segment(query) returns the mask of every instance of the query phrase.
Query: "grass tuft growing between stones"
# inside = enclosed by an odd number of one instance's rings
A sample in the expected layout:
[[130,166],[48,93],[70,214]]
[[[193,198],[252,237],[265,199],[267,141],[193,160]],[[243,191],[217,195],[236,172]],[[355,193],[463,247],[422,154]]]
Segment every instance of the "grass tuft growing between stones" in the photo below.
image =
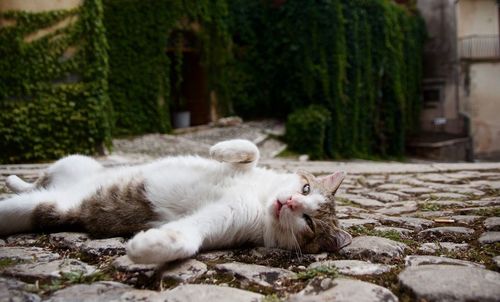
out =
[[445,256],[451,258],[465,260],[485,265],[486,268],[492,270],[499,270],[493,262],[492,258],[496,256],[500,255],[500,243],[493,243],[480,246],[475,246],[467,250],[463,251],[453,251],[439,250],[436,254]]
[[386,238],[395,241],[401,242],[411,247],[416,247],[418,244],[418,242],[414,240],[408,238],[404,238],[400,233],[394,230],[384,231],[379,231],[372,229],[367,228],[363,226],[355,226],[350,228],[349,227],[349,231],[354,237],[361,236],[376,236]]
[[0,271],[5,268],[11,266],[15,265],[20,263],[20,261],[8,258],[3,258],[5,259],[0,259]]
[[337,268],[333,266],[320,266],[315,268],[309,269],[303,272],[300,272],[296,274],[296,279],[301,280],[309,280],[318,277],[322,276],[324,277],[335,278],[339,276],[339,273]]
[[426,202],[418,205],[418,206],[421,211],[439,211],[443,209],[445,207],[435,203],[430,203]]
[[[500,207],[491,207],[487,208],[481,208],[473,210],[469,210],[466,214],[471,215],[475,215],[487,217],[500,217]],[[460,210],[457,211],[460,212]]]
[[405,267],[403,263],[399,263],[390,271],[386,273],[378,275],[371,275],[357,276],[356,279],[375,284],[381,286],[390,290],[393,294],[397,296],[400,302],[407,302],[416,301],[401,287],[399,283],[398,276]]
[[269,294],[271,295],[267,295],[260,301],[263,302],[280,302],[284,300],[282,300],[275,294]]
[[47,296],[58,290],[68,287],[72,285],[81,284],[89,284],[100,281],[108,281],[112,279],[111,277],[100,271],[94,273],[89,275],[85,275],[81,272],[65,272],[61,273],[61,278],[51,280],[51,282],[47,284],[41,284],[37,282],[33,284],[29,284],[27,288],[28,291],[38,294],[42,296]]

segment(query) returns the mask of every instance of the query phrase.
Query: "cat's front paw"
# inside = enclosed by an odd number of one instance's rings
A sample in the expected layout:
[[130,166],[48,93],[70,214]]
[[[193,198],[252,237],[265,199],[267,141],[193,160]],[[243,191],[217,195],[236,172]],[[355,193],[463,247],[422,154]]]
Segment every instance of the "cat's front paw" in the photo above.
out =
[[197,246],[185,238],[185,235],[178,231],[167,229],[151,229],[144,232],[140,232],[127,243],[126,251],[130,259],[136,263],[149,264],[158,264],[171,261],[178,259],[187,258],[192,256],[198,251],[198,246]]

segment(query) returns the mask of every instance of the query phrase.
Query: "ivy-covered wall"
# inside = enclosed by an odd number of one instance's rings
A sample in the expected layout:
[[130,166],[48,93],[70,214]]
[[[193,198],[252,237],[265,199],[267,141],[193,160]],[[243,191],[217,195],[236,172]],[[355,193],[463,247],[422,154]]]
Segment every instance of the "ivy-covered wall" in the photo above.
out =
[[[61,157],[70,153],[94,154],[101,150],[102,145],[110,142],[110,125],[109,114],[111,109],[107,92],[107,64],[106,43],[102,21],[102,9],[101,2],[97,0],[86,0],[82,6],[73,10],[36,13],[13,11],[0,13],[0,17],[6,24],[0,32],[0,163],[7,163],[38,160]],[[72,23],[39,37],[32,35],[40,29],[48,28],[72,16]]]
[[[421,56],[424,34],[423,23],[414,9],[397,5],[391,0],[335,0],[325,1],[281,0],[257,1],[235,0],[159,0],[151,1],[129,0],[85,0],[82,6],[74,10],[39,13],[17,12],[2,12],[0,18],[13,24],[2,28],[0,39],[0,163],[52,159],[71,153],[95,154],[103,144],[109,144],[111,135],[139,134],[150,132],[167,132],[171,129],[169,116],[173,102],[170,77],[181,70],[182,53],[172,41],[172,33],[185,31],[195,35],[194,48],[201,56],[208,81],[207,98],[215,96],[221,112],[236,113],[245,117],[286,117],[297,110],[318,104],[327,109],[325,121],[329,121],[315,145],[324,147],[324,151],[316,150],[314,156],[343,157],[399,157],[403,154],[406,135],[417,129],[420,104]],[[69,16],[76,17],[70,25],[32,41],[25,40],[33,33],[56,24]],[[312,125],[308,119],[301,120],[301,114],[295,114],[289,125]],[[166,51],[173,47],[177,50],[171,63]],[[300,145],[300,140],[295,140],[292,145]]]
[[328,135],[325,153],[337,157],[399,157],[403,155],[406,135],[417,129],[420,103],[421,57],[425,29],[419,16],[414,9],[395,4],[392,0],[348,0],[314,1],[293,0],[281,1],[252,1],[236,0],[231,3],[232,31],[235,43],[234,51],[237,62],[234,66],[233,79],[238,82],[239,92],[233,96],[234,108],[238,114],[249,117],[262,115],[284,117],[296,110],[312,104],[322,104],[331,114],[331,130]]
[[[0,163],[6,163],[55,159],[70,153],[95,154],[102,150],[102,145],[110,145],[111,134],[116,135],[138,134],[154,132],[167,132],[171,129],[169,113],[173,102],[170,96],[170,83],[171,69],[181,70],[182,51],[175,62],[170,62],[167,52],[170,35],[175,31],[190,31],[196,34],[196,50],[200,55],[208,79],[206,95],[216,96],[221,110],[229,110],[227,65],[231,58],[231,41],[228,26],[228,9],[226,0],[158,0],[152,1],[130,0],[85,0],[81,7],[70,10],[33,13],[20,11],[2,12],[0,16],[5,24],[13,24],[0,28],[0,133]],[[27,41],[26,37],[55,25],[71,16],[75,22],[33,41]],[[193,23],[198,29],[192,31]]]
[[[205,0],[201,1],[177,0],[159,0],[151,1],[129,0],[104,0],[104,21],[109,48],[109,93],[114,107],[116,127],[115,135],[136,134],[155,132],[168,132],[171,128],[169,114],[172,105],[170,81],[171,69],[181,72],[182,50],[176,51],[177,59],[171,63],[167,51],[173,31],[187,31],[195,35],[196,41],[195,49],[200,53],[209,79],[207,97],[210,91],[216,91],[221,104],[227,106],[224,102],[227,98],[227,77],[225,71],[225,66],[230,57],[230,37],[227,25],[227,0]],[[196,31],[192,29],[193,23],[197,27]]]

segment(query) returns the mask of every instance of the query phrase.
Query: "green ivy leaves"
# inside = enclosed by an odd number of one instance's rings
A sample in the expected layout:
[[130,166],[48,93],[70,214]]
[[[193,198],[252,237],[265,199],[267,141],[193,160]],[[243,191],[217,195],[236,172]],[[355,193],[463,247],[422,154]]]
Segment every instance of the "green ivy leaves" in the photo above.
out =
[[[107,92],[107,46],[104,34],[101,2],[97,0],[86,0],[82,6],[72,10],[37,13],[15,11],[1,13],[2,18],[10,21],[11,25],[0,32],[0,97],[0,151],[0,163],[10,163],[26,161],[37,161],[56,158],[72,153],[94,154],[102,149],[103,144],[109,145],[111,137],[110,108]],[[42,36],[33,36],[40,29],[46,29],[68,19],[74,20],[67,25]],[[74,48],[74,55],[65,55],[69,48]]]
[[[334,157],[399,157],[403,155],[406,136],[418,129],[422,52],[424,26],[418,14],[388,0],[352,0],[312,1],[290,0],[274,4],[267,2],[236,0],[231,3],[232,32],[235,43],[233,47],[237,59],[232,70],[233,84],[237,91],[232,98],[236,112],[244,116],[270,116],[283,118],[298,109],[317,103],[324,106],[331,116],[330,131],[326,138],[328,148]],[[310,154],[317,155],[316,147],[311,147]]]

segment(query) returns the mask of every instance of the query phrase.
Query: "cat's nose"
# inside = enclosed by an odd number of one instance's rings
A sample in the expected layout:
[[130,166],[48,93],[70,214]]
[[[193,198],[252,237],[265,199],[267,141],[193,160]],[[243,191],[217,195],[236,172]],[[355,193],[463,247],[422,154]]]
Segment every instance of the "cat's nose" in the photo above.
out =
[[299,208],[300,204],[294,200],[290,197],[286,202],[285,204],[293,211]]

